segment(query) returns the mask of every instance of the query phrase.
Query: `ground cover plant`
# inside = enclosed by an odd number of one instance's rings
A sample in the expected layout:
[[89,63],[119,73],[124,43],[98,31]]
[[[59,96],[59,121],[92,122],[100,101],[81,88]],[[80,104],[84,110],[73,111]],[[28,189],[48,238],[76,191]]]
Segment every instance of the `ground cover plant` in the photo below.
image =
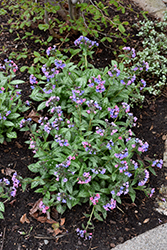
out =
[[[89,201],[89,205],[93,206],[91,215],[85,215],[89,218],[88,223],[84,230],[87,239],[87,229],[90,224],[92,227],[91,220],[93,215],[99,220],[105,219],[108,212],[116,207],[116,203],[121,204],[121,195],[129,194],[134,203],[136,195],[135,190],[143,190],[146,195],[152,196],[154,189],[145,185],[149,177],[149,171],[155,174],[153,167],[162,167],[162,160],[155,160],[147,165],[144,165],[140,160],[135,161],[135,156],[147,151],[148,143],[141,140],[135,137],[131,129],[136,123],[137,118],[130,112],[130,105],[126,102],[130,101],[130,97],[141,100],[141,96],[140,92],[145,87],[146,83],[143,79],[136,83],[136,76],[133,69],[131,75],[124,72],[124,67],[123,63],[118,64],[113,60],[110,68],[107,67],[103,70],[97,69],[88,63],[88,56],[92,57],[93,52],[89,49],[99,45],[94,41],[92,41],[86,37],[81,36],[74,43],[81,48],[77,51],[80,55],[81,59],[77,66],[70,62],[68,58],[64,57],[55,47],[46,49],[47,55],[46,64],[42,65],[43,78],[40,73],[38,76],[42,79],[38,82],[35,76],[31,74],[30,79],[31,86],[33,90],[30,96],[34,101],[40,102],[37,108],[39,115],[38,123],[34,123],[31,118],[23,119],[20,124],[22,131],[31,131],[31,137],[29,143],[37,162],[27,167],[32,171],[40,174],[32,180],[30,178],[23,180],[31,183],[31,188],[40,187],[35,191],[43,194],[43,211],[46,212],[51,206],[55,206],[59,213],[63,214],[67,207],[70,209],[77,204],[81,205]],[[136,74],[144,70],[148,71],[149,66],[147,62],[143,61],[141,65],[137,67]],[[136,57],[135,50],[125,46],[124,50],[129,56]],[[40,110],[45,110],[44,116],[40,114]],[[83,232],[79,230],[81,236],[84,237]],[[72,54],[76,54],[76,52],[72,50]]]
[[137,61],[147,60],[149,64],[148,75],[147,74],[148,79],[152,77],[158,78],[155,81],[151,86],[147,86],[144,91],[148,91],[151,94],[155,95],[155,96],[161,93],[161,89],[163,88],[166,83],[166,72],[167,74],[166,64],[167,60],[166,55],[166,46],[167,48],[166,39],[166,26],[167,14],[164,15],[164,20],[162,21],[156,21],[158,20],[152,21],[147,19],[143,21],[139,21],[138,23],[134,24],[139,30],[137,36],[142,36],[143,38],[142,44],[143,46],[143,50],[137,52],[137,56],[135,58],[131,58],[128,62],[135,63],[137,63]]
[[[98,224],[101,225],[99,220],[106,220],[107,210],[113,211],[117,209],[123,212],[121,201],[130,194],[132,200],[137,204],[139,195],[138,190],[144,190],[148,196],[152,196],[154,189],[154,185],[148,186],[149,170],[153,172],[155,164],[161,169],[162,161],[153,161],[148,158],[149,162],[143,162],[141,153],[149,150],[148,145],[144,140],[137,139],[132,131],[133,124],[137,122],[131,113],[128,102],[143,100],[143,92],[146,82],[143,76],[148,72],[148,63],[142,61],[128,71],[123,63],[124,58],[136,58],[136,51],[125,45],[122,63],[112,60],[112,64],[104,69],[97,69],[90,62],[94,53],[87,48],[86,44],[82,44],[83,40],[90,45],[95,45],[95,52],[97,43],[83,37],[74,43],[84,48],[71,49],[71,60],[78,52],[81,57],[80,61],[77,65],[58,51],[56,47],[48,48],[46,57],[36,53],[36,62],[40,57],[45,65],[36,65],[29,68],[32,92],[26,103],[36,114],[36,122],[25,117],[20,124],[21,127],[28,126],[26,130],[32,139],[28,142],[35,156],[33,165],[26,164],[31,171],[35,173],[35,178],[28,178],[21,182],[25,192],[31,192],[30,187],[26,188],[27,183],[31,184],[31,189],[37,188],[40,195],[43,199],[39,206],[40,210],[48,215],[48,211],[52,211],[52,207],[56,206],[58,211],[62,214],[67,207],[71,209],[77,204],[82,204],[82,208],[87,201],[87,206],[93,208],[83,214],[86,218],[82,226],[74,226],[77,235],[82,238],[92,239],[94,232],[93,226],[97,223],[93,217],[98,218]],[[11,176],[12,186],[8,189],[10,197],[13,190],[13,197],[19,184],[18,176],[15,172]],[[1,192],[7,191],[9,180],[1,178]],[[26,236],[30,235],[31,227]],[[0,208],[4,212],[3,204]],[[17,230],[21,233],[26,234],[22,231]]]

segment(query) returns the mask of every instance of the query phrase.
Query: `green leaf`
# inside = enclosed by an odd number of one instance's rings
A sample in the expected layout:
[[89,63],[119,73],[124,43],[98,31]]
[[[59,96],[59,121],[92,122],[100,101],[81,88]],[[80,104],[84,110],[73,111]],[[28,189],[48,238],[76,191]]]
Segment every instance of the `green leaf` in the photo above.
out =
[[5,211],[5,207],[3,203],[3,202],[0,202],[0,211],[4,212]]
[[94,213],[95,218],[99,220],[99,221],[103,221],[103,219],[95,210]]
[[10,84],[15,85],[24,83],[24,81],[22,80],[14,80],[10,82]]
[[40,164],[36,163],[37,164],[32,164],[28,166],[28,167],[30,171],[35,173],[39,172],[39,170]]
[[121,23],[120,25],[119,23],[118,28],[121,33],[124,33],[125,31],[125,29]]
[[7,137],[12,139],[13,138],[17,138],[17,134],[14,130],[13,132],[6,133]]
[[83,198],[88,197],[90,196],[89,192],[83,189],[79,192],[78,197],[85,197]]
[[129,193],[129,194],[131,198],[132,202],[134,202],[136,197],[136,193],[133,189],[133,193],[132,191],[130,192]]
[[6,121],[5,120],[4,125],[8,127],[13,127],[11,126],[15,127],[14,123],[10,121]]
[[101,174],[96,175],[101,179],[106,180],[110,179],[112,177],[107,176],[109,175]]
[[70,210],[72,207],[72,201],[68,199],[67,200],[67,205]]
[[56,191],[57,190],[57,186],[55,185],[53,185],[49,187],[49,191]]
[[65,207],[60,204],[56,206],[56,208],[58,212],[58,213],[63,214],[65,212],[66,208],[67,207]]
[[45,30],[49,29],[49,25],[47,24],[39,24],[38,27],[41,31],[42,30],[47,31]]
[[20,69],[21,72],[24,72],[27,68],[28,70],[28,66],[22,66]]
[[69,140],[67,141],[69,142],[71,138],[71,133],[72,132],[68,131],[65,136],[65,139]]
[[4,217],[2,213],[0,211],[0,219],[4,219]]
[[8,117],[10,119],[16,119],[21,115],[17,113],[12,113],[14,114],[9,114]]
[[91,184],[92,188],[96,191],[99,191],[100,189],[100,184],[99,186],[98,182],[94,181],[93,180]]
[[151,167],[148,168],[151,173],[156,176],[156,174],[155,170]]
[[45,101],[41,103],[40,104],[37,109],[37,111],[44,109],[46,106],[46,101]]
[[41,55],[36,51],[34,51],[34,55],[37,57],[41,57]]
[[71,195],[73,192],[73,186],[71,182],[69,181],[68,181],[65,183],[66,189]]

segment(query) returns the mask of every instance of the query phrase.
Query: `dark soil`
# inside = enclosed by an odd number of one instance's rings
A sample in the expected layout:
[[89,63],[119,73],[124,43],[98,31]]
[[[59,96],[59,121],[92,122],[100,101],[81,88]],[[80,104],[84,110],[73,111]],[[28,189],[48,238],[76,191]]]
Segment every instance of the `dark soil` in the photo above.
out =
[[[35,193],[33,189],[27,188],[25,192],[20,189],[15,198],[5,203],[5,219],[1,221],[0,230],[0,250],[20,250],[24,249],[43,250],[47,249],[58,250],[92,250],[90,249],[105,250],[110,249],[119,244],[161,224],[167,222],[167,217],[160,214],[154,211],[155,204],[154,203],[160,187],[166,180],[167,171],[164,168],[156,170],[156,176],[151,175],[149,185],[156,188],[156,192],[152,198],[147,198],[143,193],[138,192],[134,203],[131,202],[129,196],[125,196],[121,205],[117,208],[109,213],[106,220],[102,222],[94,220],[94,227],[92,240],[84,241],[76,235],[75,229],[83,223],[86,225],[87,220],[83,214],[90,212],[89,206],[86,204],[82,206],[76,206],[70,211],[66,211],[62,217],[56,215],[53,208],[51,212],[52,219],[60,222],[61,218],[65,218],[65,222],[61,229],[63,231],[55,237],[52,234],[51,224],[47,223],[42,223],[31,217],[29,213],[33,205],[41,196]],[[166,90],[164,88],[163,95],[156,99],[150,96],[147,96],[142,109],[135,107],[132,112],[138,117],[137,126],[134,131],[137,137],[148,142],[150,146],[145,156],[152,158],[163,158],[164,146],[164,142],[161,137],[166,134],[167,120],[167,99],[165,96]],[[5,174],[6,169],[9,168],[17,171],[19,176],[32,178],[34,174],[29,171],[27,166],[34,161],[32,153],[24,142],[28,139],[26,133],[18,132],[18,138],[7,144],[0,145],[0,165],[1,175]],[[114,40],[113,44],[106,45],[113,48],[111,50],[101,44],[94,57],[94,65],[97,67],[103,67],[109,64],[114,57],[113,50],[119,50],[116,46],[123,44],[121,39]],[[7,29],[2,31],[0,41],[1,48],[5,47],[6,53],[0,55],[6,59],[11,52],[21,48],[23,44],[17,44],[13,39],[17,37],[15,33],[10,34]],[[119,13],[122,20],[128,20],[131,25],[138,20],[143,18],[141,13],[137,19],[136,13],[140,13],[140,9],[131,2],[127,0],[123,4],[126,8],[130,2],[135,13],[128,10],[123,14]],[[130,34],[127,45],[131,47],[136,47],[141,50],[141,42],[135,35],[137,31],[128,25],[127,30]],[[23,100],[26,100],[31,91],[27,73],[17,73],[19,78],[25,80],[22,89]],[[19,61],[18,66],[20,67],[26,64],[31,65],[31,58]],[[8,15],[0,17],[0,23],[7,27]],[[30,221],[30,223],[21,224],[20,219],[25,213]],[[29,41],[30,50],[37,50],[34,46],[34,42]],[[113,7],[110,14],[118,14]],[[71,42],[76,38],[72,37]]]

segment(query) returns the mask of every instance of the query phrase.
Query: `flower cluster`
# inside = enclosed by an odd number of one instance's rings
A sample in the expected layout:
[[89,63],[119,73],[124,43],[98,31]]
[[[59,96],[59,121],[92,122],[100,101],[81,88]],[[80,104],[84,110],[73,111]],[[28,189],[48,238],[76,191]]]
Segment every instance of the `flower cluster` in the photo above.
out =
[[128,51],[130,51],[130,53],[132,57],[132,58],[136,57],[135,49],[133,47],[132,49],[129,47],[124,47],[123,50]]
[[32,74],[30,76],[30,82],[33,86],[33,84],[37,84],[38,82],[36,77]]
[[82,144],[85,149],[85,151],[89,153],[90,154],[96,154],[96,150],[92,148],[91,144],[89,142],[85,141],[83,141]]
[[54,54],[54,53],[56,50],[56,46],[54,44],[52,49],[52,47],[48,47],[47,51],[46,49],[46,53],[49,57],[49,55]]
[[138,145],[139,143],[138,151],[141,152],[146,152],[148,150],[149,144],[146,142],[142,143],[144,142],[138,138],[135,138],[135,141]]
[[154,161],[153,162],[151,166],[154,167],[156,166],[161,169],[163,164],[163,160],[162,159],[158,160],[158,159]]
[[110,71],[108,71],[108,75],[111,77],[113,77],[115,74],[117,78],[119,76],[121,71],[117,68],[117,65],[114,65],[112,70]]
[[78,177],[77,180],[78,180],[78,184],[86,184],[90,182],[91,180],[91,176],[89,172],[84,172],[82,177]]
[[15,172],[12,177],[13,187],[12,186],[11,196],[14,197],[16,196],[17,189],[19,185],[20,182],[17,178],[17,173]]
[[108,202],[105,206],[104,204],[103,207],[106,211],[113,210],[116,206],[116,200],[112,199],[111,200],[109,204]]
[[81,36],[76,40],[74,42],[75,46],[79,46],[81,49],[82,46],[86,47],[85,46],[89,48],[89,49],[93,47],[94,46],[99,46],[99,44],[95,41],[93,41],[87,38],[88,37]]
[[3,69],[4,70],[8,68],[11,68],[14,73],[18,70],[18,66],[11,60],[6,59],[4,60],[5,64],[6,65],[1,65],[0,63],[0,69]]
[[112,190],[111,193],[112,195],[121,196],[122,194],[126,195],[129,191],[129,182],[128,181],[124,183],[121,185],[120,183],[120,187],[116,188],[116,190]]
[[109,108],[108,107],[108,111],[110,112],[110,117],[113,118],[117,118],[119,113],[119,108],[116,104],[115,107],[113,109]]
[[64,193],[60,193],[60,191],[57,195],[57,201],[61,202],[62,203],[67,203],[67,199],[71,200],[71,197],[63,192]]
[[92,173],[99,174],[100,173],[101,174],[105,174],[106,170],[105,168],[101,167],[93,167],[95,168],[91,168]]
[[43,212],[41,213],[46,213],[49,208],[49,206],[45,206],[43,202],[44,201],[40,201],[39,205],[39,209]]
[[106,146],[110,151],[114,145],[114,142],[112,140],[111,138],[110,141],[109,140]]
[[61,135],[55,135],[55,140],[58,144],[59,142],[59,146],[69,146],[68,140],[66,139],[61,139]]
[[100,135],[100,136],[104,136],[105,130],[98,127],[96,127],[96,133]]
[[96,102],[98,101],[89,100],[91,101],[86,101],[87,106],[91,108],[85,112],[89,113],[88,114],[92,113],[96,114],[96,109],[101,110],[102,110],[102,107]]
[[47,102],[46,100],[46,107],[50,107],[48,106],[53,105],[54,106],[56,102],[57,102],[61,99],[57,96],[58,97],[54,96],[51,96],[48,100]]
[[[81,96],[84,92],[85,91],[81,91],[78,89],[74,89],[76,90],[72,90],[72,94],[74,95],[70,96],[70,99],[73,99],[71,100],[77,104],[76,107],[78,107],[78,106],[83,104],[86,100],[86,98],[79,98],[79,96]],[[77,93],[78,96],[76,96]]]
[[[54,171],[54,175],[56,176],[56,181],[59,181],[60,177],[64,178],[63,181],[63,182],[67,182],[69,180],[66,177],[66,172],[65,174],[64,169],[67,169],[71,164],[71,160],[75,160],[75,156],[68,156],[66,160],[59,164],[56,164]],[[75,172],[69,171],[73,176]]]
[[100,194],[97,193],[94,197],[92,197],[94,196],[90,197],[90,201],[94,204],[92,205],[97,205],[95,204],[99,202],[98,201],[100,198]]
[[141,78],[142,87],[140,87],[140,91],[141,90],[145,87],[146,87],[146,81],[145,81],[142,79]]
[[138,186],[144,186],[146,182],[147,182],[149,178],[149,174],[148,170],[145,169],[144,172],[145,172],[145,176],[144,180],[141,180],[138,184]]
[[91,77],[93,78],[89,79],[89,83],[88,86],[92,88],[95,86],[96,92],[101,93],[105,91],[105,85],[104,87],[105,81],[104,79],[102,82],[101,75],[96,76],[98,77]]
[[78,227],[76,230],[77,235],[80,236],[80,237],[85,239],[85,240],[89,239],[89,241],[92,237],[92,233],[90,233],[88,234],[86,230],[80,230]]
[[113,155],[117,158],[122,160],[123,159],[127,157],[128,157],[128,149],[126,148],[122,151],[120,152],[122,153],[116,153]]
[[46,78],[49,80],[50,78],[54,78],[55,76],[55,75],[59,74],[59,70],[56,68],[51,68],[53,69],[46,68],[48,67],[44,64],[41,69]]

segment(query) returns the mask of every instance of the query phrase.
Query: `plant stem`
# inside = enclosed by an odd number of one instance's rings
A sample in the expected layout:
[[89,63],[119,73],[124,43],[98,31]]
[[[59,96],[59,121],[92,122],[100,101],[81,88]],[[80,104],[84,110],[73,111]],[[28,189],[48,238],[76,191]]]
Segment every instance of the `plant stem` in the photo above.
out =
[[88,221],[87,224],[86,228],[84,229],[87,231],[89,225],[92,218],[95,206],[93,206],[93,208]]

